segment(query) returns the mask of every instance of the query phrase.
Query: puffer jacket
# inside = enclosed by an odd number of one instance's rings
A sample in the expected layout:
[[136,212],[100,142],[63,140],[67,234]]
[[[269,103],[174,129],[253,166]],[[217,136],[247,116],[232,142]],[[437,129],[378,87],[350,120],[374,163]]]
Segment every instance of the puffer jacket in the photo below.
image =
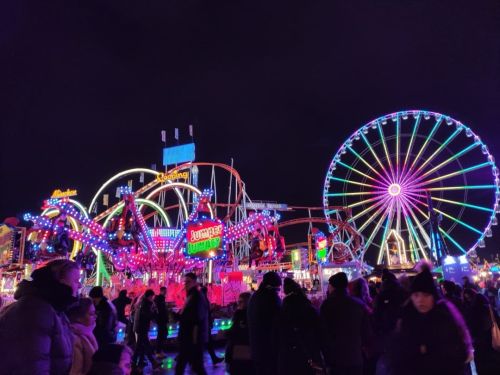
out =
[[72,295],[71,288],[56,281],[47,275],[32,281],[25,280],[20,283],[14,296],[17,301],[5,307],[0,313],[0,351],[1,355],[0,374],[19,375],[37,375],[47,374],[56,375],[68,374],[71,368],[73,344],[73,340],[68,320],[64,313],[65,309],[76,300]]

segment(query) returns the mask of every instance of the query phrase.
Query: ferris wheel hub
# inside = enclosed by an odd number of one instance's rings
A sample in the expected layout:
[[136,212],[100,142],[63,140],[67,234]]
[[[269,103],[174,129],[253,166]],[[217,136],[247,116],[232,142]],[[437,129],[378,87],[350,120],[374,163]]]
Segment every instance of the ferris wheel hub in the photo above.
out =
[[395,197],[400,195],[402,190],[401,185],[397,183],[392,183],[388,188],[388,192],[391,196]]

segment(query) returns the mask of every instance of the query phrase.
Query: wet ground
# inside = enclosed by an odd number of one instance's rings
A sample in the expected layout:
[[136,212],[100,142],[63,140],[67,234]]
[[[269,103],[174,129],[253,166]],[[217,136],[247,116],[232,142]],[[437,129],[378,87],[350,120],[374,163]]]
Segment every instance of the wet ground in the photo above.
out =
[[[173,375],[175,372],[175,359],[176,353],[171,352],[167,353],[167,358],[164,359],[162,363],[162,368],[157,370],[153,372],[152,368],[149,366],[144,369],[144,374],[165,375]],[[208,375],[223,375],[227,374],[225,370],[225,362],[220,363],[214,366],[207,351],[205,352],[204,359],[205,367]],[[224,348],[219,348],[221,349],[216,350],[216,354],[220,357],[224,357]],[[185,372],[186,375],[194,375],[195,373],[191,371],[188,364],[188,366]]]

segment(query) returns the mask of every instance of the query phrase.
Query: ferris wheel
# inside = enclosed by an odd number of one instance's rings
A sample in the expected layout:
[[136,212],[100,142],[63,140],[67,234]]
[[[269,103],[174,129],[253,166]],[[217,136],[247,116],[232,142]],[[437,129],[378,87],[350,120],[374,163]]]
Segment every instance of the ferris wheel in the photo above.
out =
[[496,213],[500,211],[498,200],[500,196],[499,183],[499,172],[487,147],[469,127],[446,115],[422,110],[413,110],[394,113],[380,117],[364,125],[351,135],[341,146],[331,162],[325,180],[323,197],[325,214],[332,232],[336,229],[333,221],[339,213],[328,208],[332,206],[343,206],[350,209],[351,217],[345,219],[364,237],[364,249],[359,258],[372,263],[389,265],[414,263],[423,258],[430,258],[433,238],[431,217],[435,215],[439,217],[438,231],[450,254],[466,254],[485,244],[484,238],[492,235],[491,226],[497,224]]

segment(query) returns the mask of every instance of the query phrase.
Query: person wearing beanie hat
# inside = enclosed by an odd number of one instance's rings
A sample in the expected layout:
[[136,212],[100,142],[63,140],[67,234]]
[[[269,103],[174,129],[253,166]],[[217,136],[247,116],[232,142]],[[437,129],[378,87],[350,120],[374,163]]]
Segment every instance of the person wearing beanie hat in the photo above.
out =
[[313,375],[317,373],[315,369],[321,368],[321,364],[320,343],[318,339],[321,335],[318,313],[304,293],[299,284],[290,278],[285,278],[283,284],[286,296],[283,301],[282,309],[279,316],[278,371],[278,375]]
[[347,289],[348,281],[347,276],[344,272],[340,272],[330,277],[328,286],[329,294],[326,300],[322,304],[320,310],[320,314],[322,337],[322,350],[325,360],[327,366],[332,374],[362,374],[364,361],[363,356],[363,349],[367,348],[371,343],[372,332],[369,322],[369,316],[368,309],[362,301],[349,295]]
[[281,308],[281,301],[278,294],[281,286],[281,279],[276,272],[269,272],[264,275],[263,280],[258,289],[250,299],[247,311],[251,354],[254,362],[257,375],[275,374],[277,370],[277,328],[278,318]]
[[424,270],[416,276],[411,285],[410,291],[411,293],[411,299],[416,309],[421,313],[426,313],[430,311],[433,307],[435,302],[439,299],[439,295],[431,273],[429,270]]
[[432,274],[428,269],[424,269],[415,278],[411,286],[411,293],[410,300],[403,309],[401,316],[397,323],[395,333],[389,349],[389,356],[394,375],[403,374],[464,374],[466,363],[472,359],[472,349],[470,335],[461,315],[453,305],[444,299],[440,299]]

